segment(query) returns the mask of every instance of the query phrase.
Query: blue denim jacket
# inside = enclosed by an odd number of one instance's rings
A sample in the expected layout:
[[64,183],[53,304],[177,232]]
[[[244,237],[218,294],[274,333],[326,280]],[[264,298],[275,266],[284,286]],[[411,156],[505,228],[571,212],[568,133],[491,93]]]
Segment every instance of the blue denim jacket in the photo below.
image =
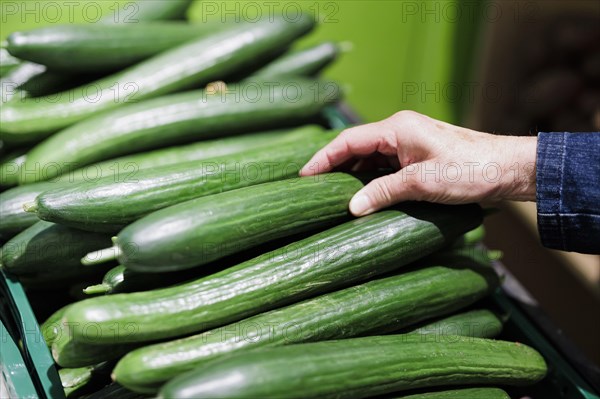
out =
[[568,251],[600,254],[600,132],[588,133],[559,133],[538,133],[536,172],[538,227],[542,243],[546,247]]

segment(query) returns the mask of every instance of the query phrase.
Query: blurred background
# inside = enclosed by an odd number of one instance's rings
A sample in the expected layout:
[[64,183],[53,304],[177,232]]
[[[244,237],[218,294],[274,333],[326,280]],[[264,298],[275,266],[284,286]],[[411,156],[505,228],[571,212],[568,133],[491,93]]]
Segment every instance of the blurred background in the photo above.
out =
[[[219,18],[243,18],[251,20],[277,10],[292,16],[299,9],[311,11],[322,22],[316,32],[301,41],[300,47],[326,40],[334,40],[343,44],[345,55],[324,74],[342,83],[345,89],[347,102],[363,121],[374,121],[388,116],[401,109],[411,109],[448,122],[490,132],[525,135],[532,135],[540,131],[600,131],[600,2],[588,0],[572,1],[370,1],[366,0],[324,1],[205,1],[195,1],[190,13],[191,20],[199,22]],[[499,206],[503,211],[487,220],[487,244],[504,252],[504,263],[536,300],[530,306],[542,308],[552,321],[594,361],[600,363],[600,257],[553,251],[542,248],[537,237],[535,204],[507,203]],[[106,0],[24,1],[0,0],[0,38],[4,38],[13,31],[58,23],[96,22],[101,16],[122,7],[128,1]]]

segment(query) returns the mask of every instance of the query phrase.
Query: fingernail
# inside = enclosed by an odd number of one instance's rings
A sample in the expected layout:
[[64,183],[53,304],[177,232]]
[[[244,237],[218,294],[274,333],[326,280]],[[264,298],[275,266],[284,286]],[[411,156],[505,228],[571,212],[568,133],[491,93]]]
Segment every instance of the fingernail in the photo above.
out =
[[357,216],[361,216],[373,212],[371,207],[369,198],[365,195],[359,193],[352,198],[349,205],[350,210],[353,215]]

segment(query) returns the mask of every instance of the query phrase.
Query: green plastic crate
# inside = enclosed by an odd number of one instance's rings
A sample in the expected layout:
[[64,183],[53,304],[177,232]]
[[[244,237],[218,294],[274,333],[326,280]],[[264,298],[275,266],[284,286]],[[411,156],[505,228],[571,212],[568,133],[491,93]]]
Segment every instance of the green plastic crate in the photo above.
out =
[[[13,334],[11,335],[3,324],[1,349],[2,365],[10,365],[14,373],[6,374],[7,386],[13,387],[19,398],[32,397],[59,399],[64,398],[64,392],[53,360],[49,350],[41,334],[40,327],[35,317],[21,284],[13,277],[0,270],[0,302],[4,307],[3,315],[6,322],[10,322],[13,326]],[[18,371],[27,371],[28,378],[24,378]],[[35,395],[31,396],[31,389],[33,385]],[[4,354],[9,356],[4,364]],[[14,342],[20,342],[21,350]]]

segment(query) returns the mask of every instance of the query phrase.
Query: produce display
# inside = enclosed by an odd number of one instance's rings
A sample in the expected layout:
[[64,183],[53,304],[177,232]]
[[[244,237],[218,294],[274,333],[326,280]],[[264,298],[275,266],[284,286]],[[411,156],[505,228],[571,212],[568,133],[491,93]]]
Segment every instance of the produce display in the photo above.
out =
[[[343,170],[311,177],[298,177],[299,169],[340,132],[329,127],[323,113],[341,99],[340,85],[318,75],[340,55],[340,46],[332,41],[298,48],[292,44],[313,29],[317,18],[304,12],[295,22],[281,16],[254,21],[189,23],[183,20],[190,0],[138,1],[137,23],[126,23],[118,13],[104,17],[99,24],[57,25],[11,34],[0,52],[1,105],[0,216],[1,270],[24,285],[40,323],[42,336],[54,360],[67,398],[331,398],[395,397],[402,398],[509,398],[510,387],[534,385],[547,374],[546,362],[533,347],[503,340],[503,325],[509,315],[501,314],[485,300],[502,285],[490,262],[499,254],[482,247],[484,210],[478,205],[401,204],[357,219],[347,209],[352,196],[381,171],[368,175]],[[98,100],[90,101],[88,88],[94,87]]]

